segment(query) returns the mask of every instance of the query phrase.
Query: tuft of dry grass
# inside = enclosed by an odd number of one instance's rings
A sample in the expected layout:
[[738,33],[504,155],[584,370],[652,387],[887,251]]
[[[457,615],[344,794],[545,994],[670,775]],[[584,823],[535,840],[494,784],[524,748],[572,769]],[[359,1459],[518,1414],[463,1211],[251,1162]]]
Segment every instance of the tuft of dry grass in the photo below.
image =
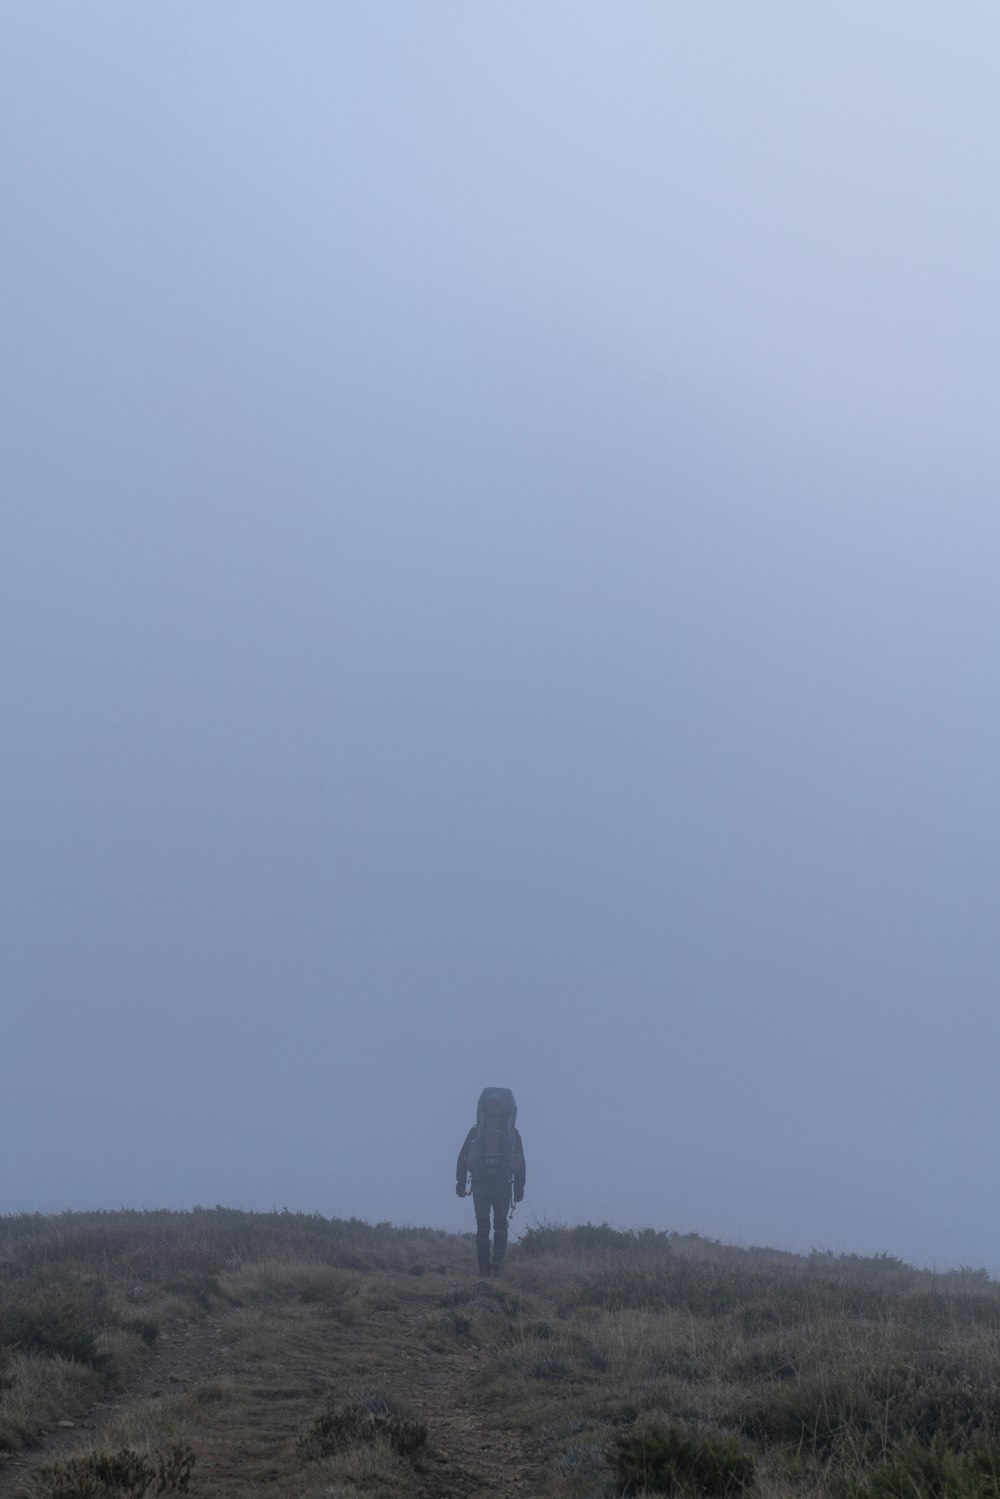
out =
[[58,1357],[49,1357],[33,1353],[13,1353],[5,1360],[2,1386],[0,1390],[0,1451],[13,1451],[30,1444],[61,1420],[72,1420],[100,1398],[106,1387],[106,1377],[89,1366]]

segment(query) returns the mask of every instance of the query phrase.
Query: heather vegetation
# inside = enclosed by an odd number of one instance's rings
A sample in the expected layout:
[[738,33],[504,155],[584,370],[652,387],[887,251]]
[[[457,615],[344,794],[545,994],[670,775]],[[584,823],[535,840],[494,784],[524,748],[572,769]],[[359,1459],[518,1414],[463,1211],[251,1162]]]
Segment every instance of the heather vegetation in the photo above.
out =
[[692,1235],[536,1224],[523,1235],[501,1280],[478,1279],[469,1237],[295,1214],[250,1214],[219,1209],[184,1213],[112,1213],[0,1219],[0,1493],[47,1499],[134,1499],[151,1494],[252,1495],[260,1489],[290,1499],[516,1494],[544,1499],[609,1499],[622,1495],[755,1495],[759,1498],[1000,1499],[1000,1290],[982,1270],[932,1275],[886,1255],[869,1258],[734,1248]]

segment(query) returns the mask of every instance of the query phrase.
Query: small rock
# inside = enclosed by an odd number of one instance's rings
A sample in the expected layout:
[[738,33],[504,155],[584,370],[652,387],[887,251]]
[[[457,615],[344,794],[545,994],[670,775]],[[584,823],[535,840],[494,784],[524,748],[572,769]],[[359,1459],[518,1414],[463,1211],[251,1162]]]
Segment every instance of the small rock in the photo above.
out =
[[58,1426],[62,1428],[75,1428],[77,1423],[74,1421],[66,1419],[58,1421]]

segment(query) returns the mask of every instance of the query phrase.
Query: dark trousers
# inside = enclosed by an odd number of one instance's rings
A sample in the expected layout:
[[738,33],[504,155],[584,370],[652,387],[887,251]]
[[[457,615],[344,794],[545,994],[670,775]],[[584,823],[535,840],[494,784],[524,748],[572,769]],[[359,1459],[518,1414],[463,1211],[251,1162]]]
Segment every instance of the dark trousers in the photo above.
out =
[[490,1220],[492,1211],[493,1227],[493,1268],[497,1269],[503,1264],[508,1238],[508,1217],[511,1205],[511,1182],[495,1183],[474,1182],[471,1186],[477,1226],[476,1244],[479,1271],[485,1274],[490,1271]]

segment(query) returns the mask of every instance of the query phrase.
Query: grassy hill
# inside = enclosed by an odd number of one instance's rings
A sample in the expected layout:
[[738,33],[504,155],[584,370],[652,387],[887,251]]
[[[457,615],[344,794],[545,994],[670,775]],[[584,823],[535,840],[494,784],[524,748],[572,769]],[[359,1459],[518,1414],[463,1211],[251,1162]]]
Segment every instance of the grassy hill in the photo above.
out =
[[153,1495],[351,1499],[358,1495],[427,1499],[497,1494],[542,1499],[608,1499],[623,1494],[752,1494],[764,1499],[867,1495],[882,1499],[1000,1499],[1000,1289],[982,1270],[931,1275],[894,1259],[737,1249],[689,1235],[536,1225],[513,1247],[503,1279],[479,1280],[470,1237],[295,1214],[250,1214],[219,1208],[188,1213],[122,1212],[0,1218],[0,1494],[45,1499],[107,1499]]

